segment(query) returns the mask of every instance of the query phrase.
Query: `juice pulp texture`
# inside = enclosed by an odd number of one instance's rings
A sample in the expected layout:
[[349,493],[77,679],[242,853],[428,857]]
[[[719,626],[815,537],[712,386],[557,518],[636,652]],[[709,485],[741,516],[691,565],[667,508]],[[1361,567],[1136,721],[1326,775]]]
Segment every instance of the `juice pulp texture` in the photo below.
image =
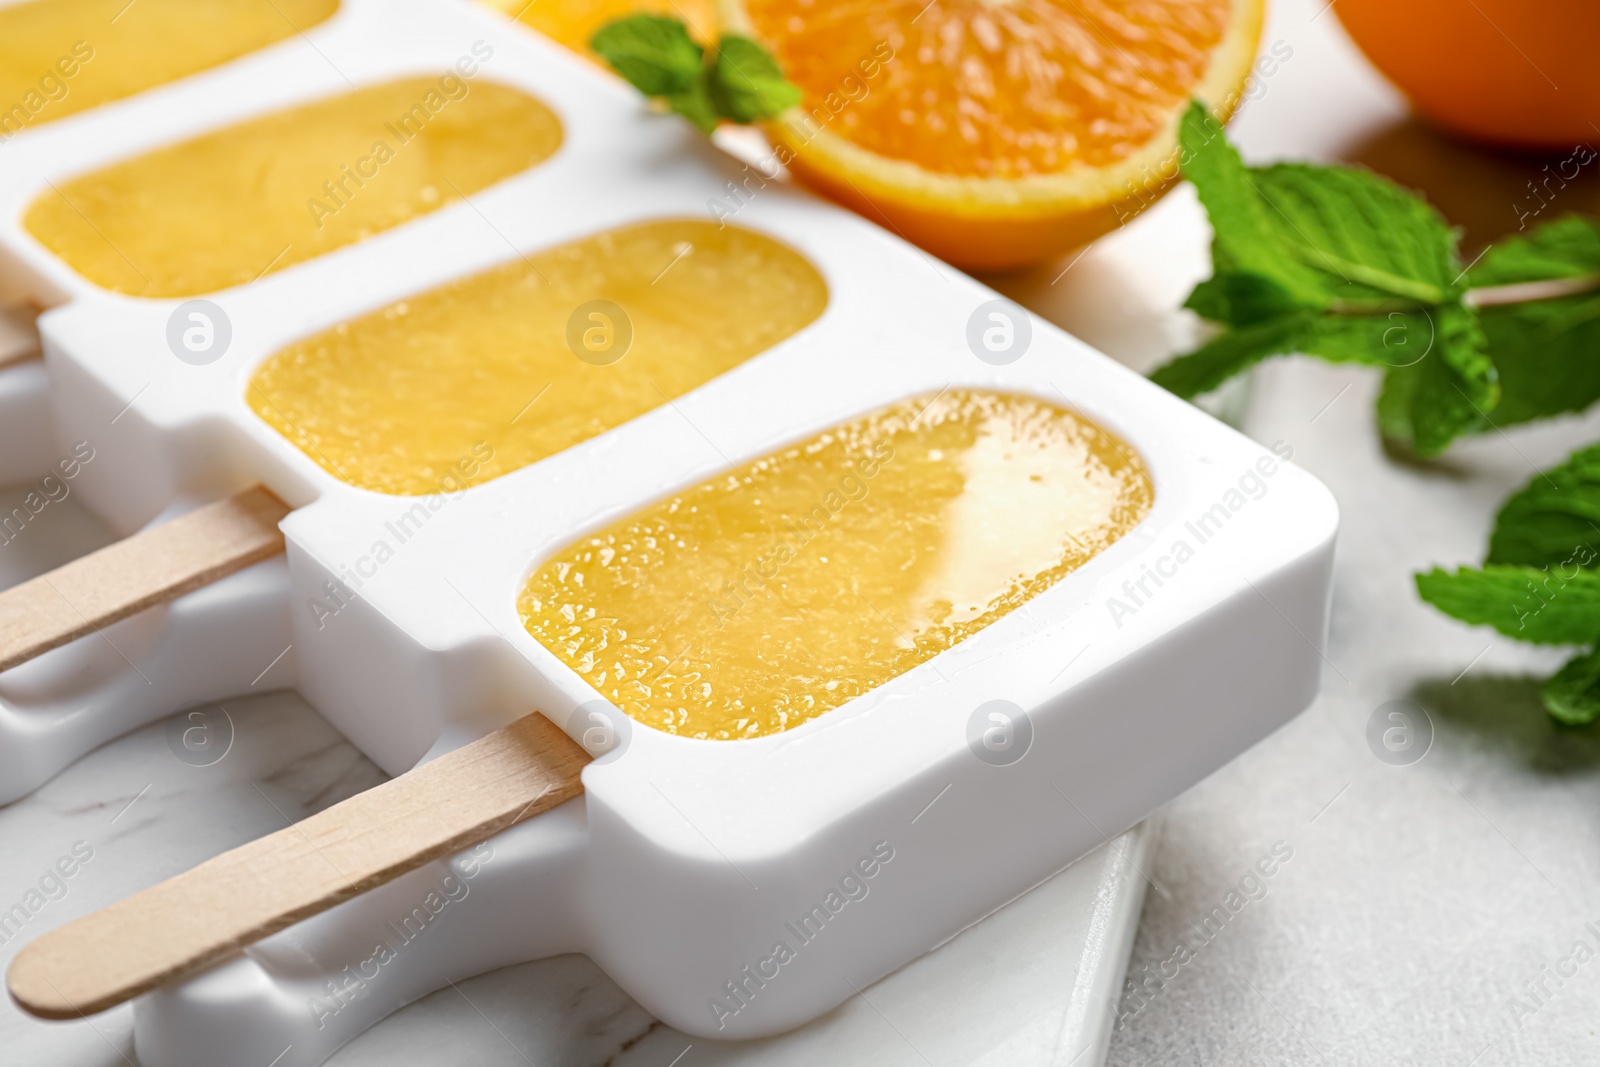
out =
[[[513,471],[593,437],[676,398],[795,333],[820,315],[829,297],[824,279],[804,257],[774,240],[741,228],[694,220],[663,220],[622,227],[538,253],[407,299],[299,342],[267,359],[252,376],[245,397],[254,411],[331,474],[352,485],[387,494],[422,495],[454,491]],[[590,352],[589,339],[611,343],[610,352]]]
[[162,0],[37,0],[0,7],[0,141],[34,125],[52,121],[171,82],[291,37],[328,19],[338,9],[338,0],[235,0],[229,3]]
[[1032,396],[952,389],[879,410],[679,493],[560,551],[537,568],[520,595],[519,612],[528,632],[629,716],[667,732],[709,739],[750,738],[791,729],[882,685],[1007,615],[1118,540],[1150,511],[1154,491],[1146,467],[1131,446],[1087,420]]
[[24,224],[29,233],[85,278],[111,291],[150,298],[187,297],[233,287],[364,239],[438,209],[547,159],[563,139],[559,119],[548,107],[517,89],[453,74],[409,77],[365,87],[239,123],[66,181],[40,194],[25,213]]

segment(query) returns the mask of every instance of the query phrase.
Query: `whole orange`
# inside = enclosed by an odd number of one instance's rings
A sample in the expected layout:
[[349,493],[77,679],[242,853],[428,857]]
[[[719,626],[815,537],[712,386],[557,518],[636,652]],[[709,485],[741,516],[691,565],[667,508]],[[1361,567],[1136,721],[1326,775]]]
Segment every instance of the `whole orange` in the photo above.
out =
[[1540,149],[1570,149],[1579,143],[1600,143],[1600,64],[1594,53],[1600,42],[1600,3],[1589,0],[1336,0],[1334,10],[1354,41],[1377,68],[1407,95],[1418,111],[1438,125],[1469,138],[1499,144]]

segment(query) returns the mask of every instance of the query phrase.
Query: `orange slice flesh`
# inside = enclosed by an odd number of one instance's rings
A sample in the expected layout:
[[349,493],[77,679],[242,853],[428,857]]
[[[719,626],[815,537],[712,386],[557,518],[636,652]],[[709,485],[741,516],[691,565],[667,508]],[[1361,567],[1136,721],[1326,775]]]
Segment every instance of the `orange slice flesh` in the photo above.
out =
[[1175,134],[1179,116],[1191,98],[1199,98],[1224,118],[1238,102],[1259,40],[1265,0],[735,0],[723,0],[726,27],[751,34],[772,49],[785,73],[804,93],[803,103],[767,126],[779,156],[797,177],[960,266],[1005,269],[1040,262],[1108,231],[1157,198],[1176,174]]

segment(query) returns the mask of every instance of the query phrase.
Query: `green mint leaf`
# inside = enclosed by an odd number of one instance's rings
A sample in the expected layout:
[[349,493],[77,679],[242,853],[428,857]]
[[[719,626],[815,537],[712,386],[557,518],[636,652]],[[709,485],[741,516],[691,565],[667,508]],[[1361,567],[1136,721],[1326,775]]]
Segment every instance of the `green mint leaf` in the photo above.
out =
[[687,119],[706,135],[714,133],[720,119],[709,89],[707,76],[703,72],[684,91],[667,95],[665,99],[670,110]]
[[1420,374],[1411,403],[1411,446],[1419,456],[1430,457],[1442,453],[1456,437],[1482,427],[1489,411],[1497,405],[1500,393],[1496,368],[1485,352],[1484,336],[1473,311],[1457,303],[1438,306],[1428,313],[1433,333],[1433,348],[1419,361]]
[[1452,617],[1473,625],[1487,625],[1510,637],[1538,644],[1592,644],[1600,634],[1600,574],[1583,570],[1570,577],[1541,568],[1493,565],[1478,569],[1462,568],[1452,573],[1438,568],[1415,576],[1421,598]]
[[705,134],[712,134],[721,118],[745,124],[774,116],[800,102],[802,92],[784,78],[777,62],[765,48],[747,37],[733,34],[722,37],[708,61],[702,48],[692,40],[684,24],[675,18],[636,14],[607,24],[591,38],[591,47],[633,86],[650,98],[662,100],[669,110],[687,119]]
[[801,102],[801,90],[786,80],[774,57],[760,44],[741,35],[729,34],[720,38],[710,70],[709,91],[719,113],[736,122],[746,124],[773,117]]
[[1319,272],[1329,297],[1345,305],[1394,305],[1397,301],[1427,305],[1450,301],[1462,271],[1456,254],[1456,235],[1440,215],[1422,199],[1371,172],[1346,167],[1281,164],[1249,170],[1250,177],[1286,247],[1301,262]]
[[1600,558],[1600,445],[1600,443],[1574,452],[1564,464],[1533,476],[1525,487],[1507,499],[1498,514],[1490,542],[1487,563],[1554,567],[1561,576],[1596,563]]
[[1469,275],[1470,284],[1474,289],[1582,276],[1600,272],[1600,221],[1576,216],[1566,216],[1534,229],[1526,235],[1509,238],[1491,247],[1473,267]]
[[1503,397],[1493,416],[1496,425],[1505,426],[1582,410],[1600,398],[1600,335],[1600,295],[1590,293],[1483,308],[1478,312],[1487,341],[1487,352],[1500,372]]
[[1584,292],[1568,297],[1535,301],[1522,306],[1537,312],[1547,339],[1556,340],[1568,334],[1600,323],[1600,294]]
[[1192,102],[1182,118],[1179,132],[1181,173],[1194,185],[1213,227],[1213,260],[1214,272],[1254,276],[1250,284],[1259,291],[1276,290],[1270,301],[1280,306],[1325,307],[1328,299],[1316,273],[1286,252],[1279,230],[1267,215],[1269,209],[1257,193],[1250,172],[1227,139],[1222,128],[1198,101]]
[[1437,212],[1420,199],[1377,175],[1355,168],[1289,164],[1248,168],[1225,138],[1221,126],[1197,103],[1192,103],[1180,125],[1180,164],[1184,177],[1194,184],[1214,230],[1213,254],[1215,273],[1242,272],[1274,283],[1302,305],[1409,303],[1434,304],[1452,299],[1461,271],[1456,255],[1456,235]]
[[1383,314],[1357,315],[1325,315],[1318,319],[1309,333],[1302,352],[1333,362],[1351,362],[1383,367],[1405,367],[1425,359],[1433,343],[1435,329],[1431,312],[1423,309],[1409,312],[1394,311]]
[[1187,397],[1212,389],[1228,377],[1270,356],[1297,353],[1387,368],[1390,374],[1379,408],[1384,431],[1424,457],[1442,452],[1458,435],[1480,428],[1500,397],[1499,381],[1474,311],[1463,306],[1456,232],[1424,201],[1384,178],[1361,169],[1293,164],[1247,167],[1203,107],[1192,103],[1180,125],[1180,170],[1194,185],[1212,223],[1214,276],[1195,288],[1185,305],[1203,317],[1232,328],[1200,349],[1157,370],[1154,380]]
[[1441,358],[1433,357],[1419,364],[1407,418],[1409,426],[1408,435],[1403,441],[1417,458],[1434,458],[1443,453],[1456,438],[1474,432],[1482,425],[1485,407],[1473,403],[1470,396],[1461,390],[1461,380]]
[[1209,321],[1237,327],[1251,325],[1304,309],[1304,305],[1294,300],[1285,289],[1270,280],[1251,273],[1227,271],[1199,283],[1183,305]]
[[1591,724],[1600,718],[1600,649],[1577,655],[1567,662],[1556,675],[1548,680],[1542,690],[1543,703],[1551,716],[1568,725],[1579,726]]
[[[1433,323],[1423,312],[1391,314],[1385,317],[1321,315],[1314,310],[1302,309],[1224,331],[1197,350],[1168,362],[1150,374],[1154,382],[1187,399],[1209,392],[1234,375],[1270,357],[1298,353],[1318,356],[1330,362],[1352,362],[1378,366],[1399,366],[1422,357],[1423,350],[1432,343]],[[1408,415],[1406,439],[1411,437]]]
[[1600,221],[1568,216],[1490,247],[1468,275],[1478,300],[1489,298],[1494,287],[1556,283],[1542,299],[1538,288],[1513,294],[1521,299],[1513,303],[1489,303],[1478,310],[1490,356],[1501,374],[1502,399],[1494,414],[1494,425],[1504,426],[1581,410],[1600,399],[1600,362],[1593,355],[1600,347],[1600,293],[1562,291],[1563,283],[1600,282]]
[[1417,363],[1392,367],[1386,372],[1376,406],[1377,425],[1381,436],[1387,444],[1409,450],[1413,436],[1411,415],[1412,405],[1420,385],[1423,372],[1422,363]]
[[1210,391],[1234,375],[1267,358],[1296,351],[1315,320],[1315,311],[1301,311],[1274,319],[1225,331],[1197,350],[1169,362],[1151,374],[1153,381],[1179,396],[1188,399]]
[[684,24],[675,18],[640,14],[626,17],[607,24],[594,34],[590,43],[593,50],[608,62],[621,76],[646,96],[667,97],[690,92],[702,75],[703,50],[692,40]]

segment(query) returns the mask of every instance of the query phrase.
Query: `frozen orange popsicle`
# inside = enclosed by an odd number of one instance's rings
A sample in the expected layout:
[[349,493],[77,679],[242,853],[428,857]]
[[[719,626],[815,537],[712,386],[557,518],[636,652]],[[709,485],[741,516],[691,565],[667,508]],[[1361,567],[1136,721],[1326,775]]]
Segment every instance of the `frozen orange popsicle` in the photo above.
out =
[[329,18],[338,9],[338,0],[231,0],[225,3],[178,0],[35,0],[0,6],[0,142],[32,126],[62,118],[202,71],[298,34]]
[[486,481],[559,452],[669,402],[795,333],[820,315],[827,301],[827,285],[809,261],[778,241],[742,228],[695,220],[666,220],[625,226],[535,254],[404,300],[301,341],[267,359],[252,376],[246,398],[255,412],[335,477],[368,490],[401,495],[435,494]]
[[371,85],[233,125],[54,185],[35,200],[23,218],[27,232],[90,281],[116,292],[155,298],[194,296],[240,285],[403,224],[531,167],[554,154],[562,140],[561,122],[547,106],[517,89],[452,72]]
[[1046,401],[1007,393],[953,389],[881,409],[688,489],[561,550],[538,567],[522,591],[518,609],[529,633],[631,717],[668,732],[711,739],[749,738],[791,729],[883,684],[1008,614],[1119,539],[1149,513],[1154,491],[1146,466],[1130,446],[1097,425]]

